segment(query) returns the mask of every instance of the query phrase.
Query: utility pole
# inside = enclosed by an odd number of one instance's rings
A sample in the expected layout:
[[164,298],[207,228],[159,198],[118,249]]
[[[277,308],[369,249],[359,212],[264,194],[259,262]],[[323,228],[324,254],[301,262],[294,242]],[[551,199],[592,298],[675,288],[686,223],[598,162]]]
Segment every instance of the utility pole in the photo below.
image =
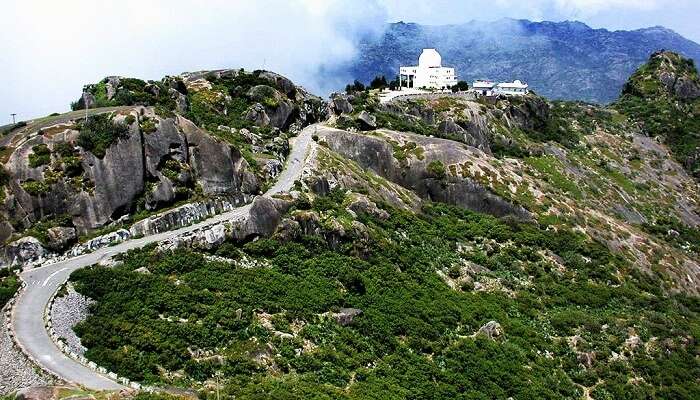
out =
[[16,124],[15,118],[17,114],[15,113],[13,113],[11,114],[12,118],[13,124]]

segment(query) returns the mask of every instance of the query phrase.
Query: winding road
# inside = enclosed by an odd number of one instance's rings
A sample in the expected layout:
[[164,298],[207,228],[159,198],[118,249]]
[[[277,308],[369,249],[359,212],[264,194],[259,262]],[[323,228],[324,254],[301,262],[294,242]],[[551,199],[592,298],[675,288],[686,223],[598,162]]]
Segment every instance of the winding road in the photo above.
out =
[[[66,356],[54,343],[45,328],[43,316],[51,297],[69,278],[72,272],[129,250],[142,247],[150,243],[158,242],[219,223],[245,218],[250,209],[250,204],[218,215],[193,225],[174,230],[123,242],[115,246],[103,248],[89,254],[23,272],[20,276],[26,284],[26,289],[20,293],[13,308],[11,319],[14,328],[16,342],[40,365],[69,383],[80,385],[91,390],[115,390],[124,389],[122,385]],[[291,189],[295,181],[300,178],[306,159],[313,154],[315,146],[312,136],[327,127],[321,124],[315,124],[307,127],[291,142],[292,148],[284,169],[273,186],[263,195],[270,196]]]

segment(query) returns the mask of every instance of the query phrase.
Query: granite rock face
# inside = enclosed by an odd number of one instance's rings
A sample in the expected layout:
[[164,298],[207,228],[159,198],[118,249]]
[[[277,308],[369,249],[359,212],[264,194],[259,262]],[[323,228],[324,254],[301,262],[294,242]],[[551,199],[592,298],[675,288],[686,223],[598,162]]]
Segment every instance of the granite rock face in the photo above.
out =
[[[432,161],[447,166],[461,163],[473,157],[472,152],[478,150],[456,145],[453,141],[387,131],[382,131],[383,136],[370,136],[334,130],[323,137],[330,149],[358,163],[361,167],[370,169],[378,175],[417,193],[421,198],[457,205],[474,211],[488,213],[499,217],[508,215],[523,219],[530,219],[530,213],[520,206],[515,205],[491,192],[488,188],[468,178],[449,174],[442,178],[434,177],[428,167]],[[411,158],[409,162],[402,163],[394,157],[394,148],[390,140],[399,143],[413,142],[424,150],[424,159]]]
[[9,265],[26,264],[40,261],[49,256],[50,252],[45,248],[39,240],[31,236],[27,236],[10,243],[5,247],[5,258]]
[[[0,213],[8,223],[3,224],[3,237],[9,237],[15,230],[27,228],[40,221],[62,220],[49,235],[51,249],[64,249],[79,234],[84,234],[107,225],[135,210],[141,198],[146,208],[151,210],[166,206],[190,195],[198,185],[204,195],[238,197],[259,192],[257,179],[238,149],[212,136],[181,116],[163,117],[156,114],[152,108],[136,107],[129,110],[111,114],[107,117],[113,124],[123,126],[126,132],[111,144],[100,157],[79,146],[79,121],[70,121],[28,135],[17,144],[5,165],[9,180],[4,201],[0,206]],[[47,152],[45,160],[37,161],[37,151]],[[69,162],[74,168],[68,169]]]

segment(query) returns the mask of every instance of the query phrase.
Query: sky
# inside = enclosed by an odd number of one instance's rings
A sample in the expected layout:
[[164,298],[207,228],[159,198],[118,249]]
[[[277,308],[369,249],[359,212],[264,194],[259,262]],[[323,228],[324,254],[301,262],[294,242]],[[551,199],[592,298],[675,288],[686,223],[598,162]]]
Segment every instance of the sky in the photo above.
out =
[[11,113],[17,113],[17,121],[69,110],[70,102],[79,98],[83,84],[96,82],[106,76],[115,75],[154,79],[187,71],[223,68],[267,69],[281,73],[317,93],[324,93],[328,88],[341,86],[342,82],[317,82],[318,67],[328,67],[348,61],[357,55],[354,43],[360,35],[372,34],[379,35],[387,22],[404,21],[435,25],[462,23],[474,20],[490,21],[506,17],[543,21],[579,20],[596,28],[629,29],[660,25],[670,28],[692,40],[700,43],[700,0],[365,0],[47,0],[3,0],[0,38],[0,125],[11,122]]

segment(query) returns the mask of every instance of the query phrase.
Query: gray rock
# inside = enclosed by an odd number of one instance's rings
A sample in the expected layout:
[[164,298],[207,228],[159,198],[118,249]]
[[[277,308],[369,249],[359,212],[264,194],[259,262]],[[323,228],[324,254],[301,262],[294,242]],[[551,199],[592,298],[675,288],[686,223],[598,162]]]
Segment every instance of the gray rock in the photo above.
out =
[[180,92],[173,88],[170,88],[169,91],[170,97],[175,100],[176,108],[177,112],[183,114],[188,111],[188,104],[186,95]]
[[[253,101],[258,102],[246,113],[246,118],[252,121],[260,126],[265,126],[269,125],[281,129],[286,129],[293,121],[289,120],[294,110],[294,105],[288,100],[286,96],[274,88],[266,85],[259,85],[250,89],[247,95]],[[265,124],[259,125],[258,121]]]
[[5,247],[5,257],[11,265],[26,264],[41,261],[51,253],[44,247],[39,240],[31,236],[27,236],[10,243]]
[[360,125],[362,130],[373,130],[377,128],[376,117],[371,114],[364,109],[357,117],[356,119]]
[[263,127],[271,125],[271,120],[266,111],[265,107],[261,103],[256,103],[249,107],[245,114],[245,119],[251,122],[257,126]]
[[[520,206],[513,204],[498,196],[476,181],[458,176],[449,176],[445,179],[434,179],[426,169],[430,162],[437,160],[446,165],[461,163],[473,156],[471,151],[463,146],[457,146],[451,141],[408,134],[397,134],[389,139],[340,131],[334,131],[325,135],[324,138],[330,149],[356,162],[363,167],[371,170],[388,180],[415,192],[422,198],[460,206],[474,211],[486,213],[500,217],[508,215],[521,219],[531,219],[530,213]],[[422,160],[414,160],[404,165],[394,158],[394,149],[388,140],[408,140],[416,142],[418,146],[431,149]]]
[[370,200],[367,196],[359,194],[354,194],[350,202],[346,208],[351,211],[358,215],[367,215],[378,218],[384,220],[389,219],[389,213],[386,211],[378,208],[376,204]]
[[271,198],[264,196],[254,198],[248,217],[241,222],[234,223],[232,235],[236,240],[248,240],[252,238],[268,236],[272,235],[275,231],[283,216],[294,203],[290,201],[275,198]]
[[333,313],[332,315],[335,320],[339,325],[343,326],[347,326],[351,324],[356,317],[362,314],[362,310],[354,308],[341,308],[338,313]]
[[351,114],[353,110],[353,107],[348,99],[347,95],[339,93],[335,93],[331,95],[331,101],[330,106],[334,113],[338,115],[343,114]]
[[159,181],[147,196],[145,205],[148,210],[154,210],[168,204],[170,204],[176,199],[175,187],[170,179],[164,176],[159,174]]
[[257,180],[239,150],[211,136],[197,127],[191,122],[181,117],[177,117],[179,125],[186,137],[189,148],[189,163],[195,175],[205,194],[220,194],[257,193],[259,189]]
[[54,227],[47,230],[47,234],[49,241],[47,244],[48,247],[53,250],[62,250],[77,239],[77,234],[75,228],[69,227]]
[[96,104],[96,99],[94,95],[88,92],[83,92],[82,96],[80,100],[82,108],[95,108]]
[[494,321],[490,321],[482,326],[475,335],[482,335],[486,337],[491,340],[497,340],[503,337],[504,332],[501,326],[498,322]]
[[283,242],[288,242],[296,239],[301,236],[301,227],[299,223],[293,219],[285,218],[280,222],[274,235],[275,238],[277,238]]
[[108,100],[112,100],[116,94],[117,92],[117,88],[119,87],[120,83],[120,78],[116,76],[111,76],[113,77],[107,77],[106,80],[107,80],[106,84],[107,98]]

